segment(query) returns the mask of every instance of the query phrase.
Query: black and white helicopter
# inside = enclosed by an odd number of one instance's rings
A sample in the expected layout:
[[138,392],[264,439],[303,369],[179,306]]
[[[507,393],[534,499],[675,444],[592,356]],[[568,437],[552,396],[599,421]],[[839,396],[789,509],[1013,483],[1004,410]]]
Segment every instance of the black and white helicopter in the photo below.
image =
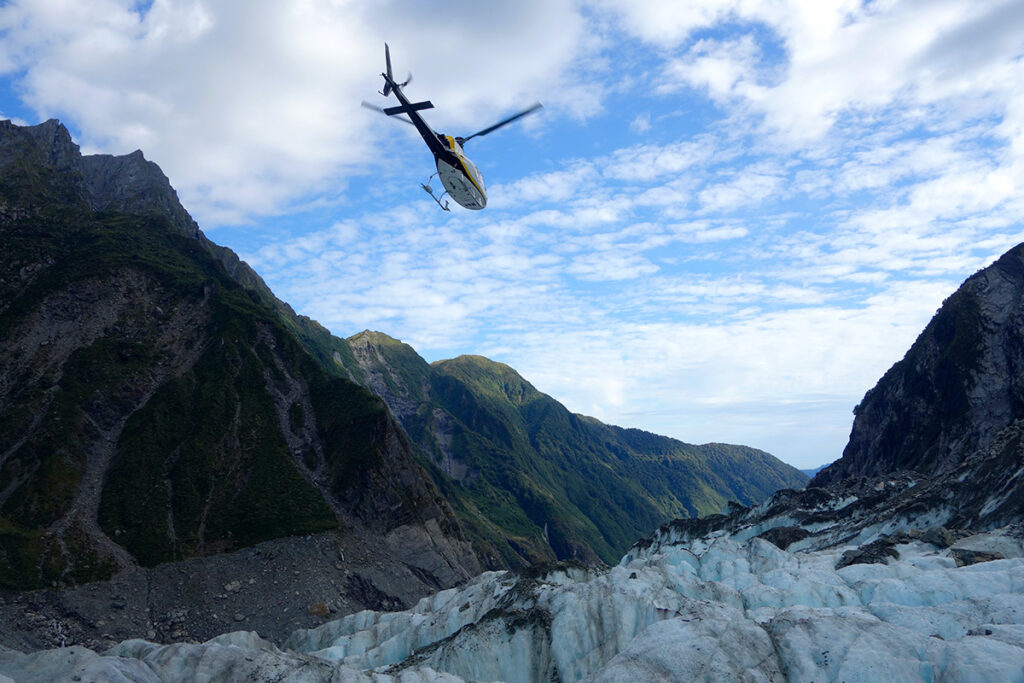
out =
[[[404,83],[398,83],[393,79],[389,48],[385,43],[386,73],[381,73],[386,83],[380,94],[387,97],[393,92],[400,102],[399,106],[381,108],[364,101],[363,106],[383,113],[415,126],[434,156],[438,175],[445,189],[440,197],[436,196],[428,182],[420,186],[430,194],[442,209],[449,211],[448,202],[440,203],[445,194],[449,194],[459,205],[472,210],[480,210],[486,206],[487,198],[483,178],[476,166],[467,158],[463,150],[463,145],[472,138],[487,134],[541,108],[541,104],[537,103],[527,109],[466,137],[455,137],[433,131],[418,112],[435,106],[429,101],[411,103],[401,89],[411,81],[411,75]],[[402,118],[400,114],[406,114],[409,118]]]

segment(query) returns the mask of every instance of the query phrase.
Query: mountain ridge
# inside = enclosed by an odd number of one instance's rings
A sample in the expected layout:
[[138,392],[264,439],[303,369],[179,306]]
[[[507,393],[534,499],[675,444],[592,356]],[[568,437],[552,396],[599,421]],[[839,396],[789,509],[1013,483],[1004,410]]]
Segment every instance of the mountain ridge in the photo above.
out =
[[[529,383],[513,367],[475,354],[427,363],[410,346],[381,332],[364,331],[347,339],[370,387],[387,402],[425,458],[446,476],[438,484],[467,502],[461,516],[480,544],[495,548],[484,556],[496,554],[512,562],[574,558],[611,562],[644,527],[658,518],[719,512],[731,499],[747,504],[763,499],[773,489],[803,485],[803,475],[763,451],[747,447],[718,444],[693,445],[638,430],[605,425],[594,418],[574,414]],[[493,528],[486,502],[494,495],[503,496],[505,521],[499,523],[515,540],[514,555],[490,541],[484,529]],[[552,545],[554,556],[543,546]]]
[[850,439],[840,459],[814,476],[812,485],[819,486],[851,476],[874,476],[900,470],[913,470],[932,475],[955,468],[974,452],[988,448],[1010,424],[1024,416],[1024,331],[1024,244],[1007,251],[992,264],[971,276],[946,300],[904,356],[888,370],[855,409]]

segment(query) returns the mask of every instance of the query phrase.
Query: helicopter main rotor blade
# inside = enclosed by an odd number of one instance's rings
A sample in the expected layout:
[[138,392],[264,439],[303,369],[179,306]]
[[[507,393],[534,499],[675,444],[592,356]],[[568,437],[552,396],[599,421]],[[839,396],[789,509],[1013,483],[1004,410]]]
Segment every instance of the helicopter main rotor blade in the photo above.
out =
[[376,111],[392,119],[394,119],[410,125],[416,125],[411,120],[400,115],[388,115],[384,109],[365,101],[362,101],[362,107]]
[[493,131],[535,111],[542,108],[542,104],[538,102],[530,107],[491,126],[475,133],[467,137],[461,139],[461,145],[473,138],[485,135]]

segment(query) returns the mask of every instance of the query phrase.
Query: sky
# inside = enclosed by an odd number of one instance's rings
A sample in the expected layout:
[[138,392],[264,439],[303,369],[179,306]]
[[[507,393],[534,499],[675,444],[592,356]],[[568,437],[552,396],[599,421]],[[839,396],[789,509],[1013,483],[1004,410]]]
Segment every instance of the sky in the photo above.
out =
[[[964,280],[1024,238],[1024,4],[1017,0],[707,0],[682,3],[627,0],[518,0],[514,2],[391,0],[156,0],[11,0],[0,4],[0,116],[25,125],[59,117],[86,153],[126,154],[138,149],[159,164],[208,238],[240,253],[280,297],[342,338],[373,328],[409,343],[428,361],[475,353],[506,363],[570,410],[695,443],[726,442],[760,447],[801,469],[840,458],[860,399],[906,351],[947,296]],[[465,146],[487,183],[487,209],[442,211],[420,187],[436,169],[416,131],[360,106],[364,99],[380,107],[385,40],[390,44],[396,78],[414,74],[406,94],[435,103],[423,116],[436,131],[465,136],[539,100],[544,109]]]

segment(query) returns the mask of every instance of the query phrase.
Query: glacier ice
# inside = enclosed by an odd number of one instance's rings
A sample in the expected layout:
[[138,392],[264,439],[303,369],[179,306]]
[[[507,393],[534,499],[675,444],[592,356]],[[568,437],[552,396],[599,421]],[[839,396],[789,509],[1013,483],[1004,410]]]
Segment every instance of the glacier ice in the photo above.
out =
[[28,654],[0,650],[0,674],[16,680],[109,680],[456,681],[460,680],[547,681],[743,680],[747,681],[964,680],[1024,681],[1024,564],[1019,541],[995,532],[973,538],[976,549],[1000,548],[1012,557],[958,567],[951,550],[913,539],[895,546],[899,557],[883,563],[835,567],[847,546],[793,552],[748,534],[715,533],[695,541],[664,536],[626,556],[620,565],[601,570],[572,566],[482,574],[464,586],[436,593],[403,613],[360,612],[293,635],[279,647],[250,632],[227,633],[204,643],[155,644],[140,640],[126,641],[100,654],[77,646]]

